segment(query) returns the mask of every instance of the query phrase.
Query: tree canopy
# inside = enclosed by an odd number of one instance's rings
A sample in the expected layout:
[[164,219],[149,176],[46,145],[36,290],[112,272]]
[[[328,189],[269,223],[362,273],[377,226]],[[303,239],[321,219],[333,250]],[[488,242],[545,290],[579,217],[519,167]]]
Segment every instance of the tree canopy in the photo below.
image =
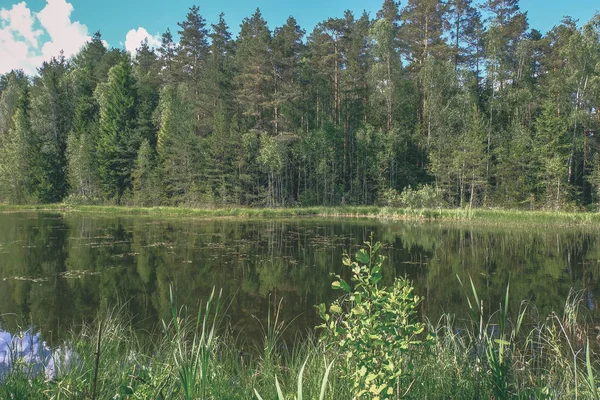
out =
[[46,61],[31,78],[16,70],[0,77],[0,202],[39,203],[66,201],[150,205],[226,205],[274,206],[364,204],[394,205],[402,191],[428,185],[435,187],[449,206],[466,207],[491,206],[534,208],[595,207],[600,200],[600,14],[581,25],[567,16],[545,35],[530,26],[517,1],[428,0],[400,2],[385,0],[376,15],[346,13],[328,18],[307,31],[291,16],[282,26],[270,27],[259,9],[242,21],[238,38],[233,38],[223,13],[216,24],[208,25],[198,6],[192,6],[172,34],[167,28],[156,50],[143,41],[134,55],[106,47],[98,31],[72,60],[60,56]]

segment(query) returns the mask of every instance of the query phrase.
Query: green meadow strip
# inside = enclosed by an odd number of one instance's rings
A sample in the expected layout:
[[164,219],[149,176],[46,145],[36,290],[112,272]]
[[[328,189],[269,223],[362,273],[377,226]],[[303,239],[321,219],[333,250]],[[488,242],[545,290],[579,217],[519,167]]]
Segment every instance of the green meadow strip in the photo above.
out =
[[47,205],[0,205],[0,212],[9,213],[13,212],[46,211],[65,213],[78,213],[157,217],[164,218],[240,218],[240,219],[321,217],[336,218],[366,218],[386,220],[425,221],[471,223],[480,225],[517,226],[544,225],[577,226],[600,226],[600,213],[585,212],[533,211],[493,209],[414,209],[368,206],[349,206],[278,208],[229,207],[211,208],[111,206],[51,204]]

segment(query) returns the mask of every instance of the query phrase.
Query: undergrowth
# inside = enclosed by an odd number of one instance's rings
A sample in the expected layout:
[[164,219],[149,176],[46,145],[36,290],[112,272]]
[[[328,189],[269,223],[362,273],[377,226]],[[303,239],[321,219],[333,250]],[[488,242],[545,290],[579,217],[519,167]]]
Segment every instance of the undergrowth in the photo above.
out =
[[232,333],[223,321],[220,293],[215,290],[197,310],[179,308],[173,294],[171,298],[171,317],[157,328],[157,334],[140,337],[124,311],[104,313],[70,337],[53,355],[56,374],[50,379],[42,372],[35,373],[17,360],[1,378],[0,399],[298,399],[459,399],[597,399],[600,393],[597,386],[599,341],[587,316],[580,311],[582,295],[572,290],[562,310],[540,317],[533,304],[522,302],[519,309],[509,310],[510,286],[507,282],[505,299],[501,305],[486,304],[469,281],[456,280],[464,289],[465,312],[461,315],[444,315],[434,323],[416,312],[419,301],[409,281],[400,278],[390,287],[381,286],[381,267],[385,260],[376,254],[380,244],[371,242],[353,258],[345,257],[344,264],[352,270],[353,280],[347,283],[337,276],[332,285],[344,293],[335,303],[318,307],[325,321],[321,337],[309,332],[290,343],[284,343],[282,334],[289,322],[280,321],[278,310],[270,310],[274,315],[263,328],[263,339],[253,347]]

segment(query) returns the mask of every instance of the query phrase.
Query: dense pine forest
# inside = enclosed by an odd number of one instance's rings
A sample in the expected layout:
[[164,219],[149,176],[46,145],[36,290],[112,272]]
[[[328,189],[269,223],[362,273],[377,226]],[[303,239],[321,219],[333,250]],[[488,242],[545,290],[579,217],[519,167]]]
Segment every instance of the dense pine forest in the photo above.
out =
[[326,20],[307,32],[290,16],[283,26],[270,28],[259,10],[242,21],[235,39],[222,13],[217,24],[208,25],[199,8],[193,5],[174,33],[167,29],[157,49],[142,42],[135,55],[105,46],[99,31],[71,60],[60,56],[44,63],[33,77],[16,70],[0,77],[0,203],[45,203],[62,202],[102,204],[215,206],[222,205],[276,206],[362,204],[405,205],[425,200],[427,204],[461,207],[562,208],[597,208],[600,182],[600,14],[585,24],[566,17],[545,35],[529,26],[526,12],[519,9],[518,0],[488,0],[479,5],[469,0],[409,0],[404,4],[386,0],[376,15],[346,13]]

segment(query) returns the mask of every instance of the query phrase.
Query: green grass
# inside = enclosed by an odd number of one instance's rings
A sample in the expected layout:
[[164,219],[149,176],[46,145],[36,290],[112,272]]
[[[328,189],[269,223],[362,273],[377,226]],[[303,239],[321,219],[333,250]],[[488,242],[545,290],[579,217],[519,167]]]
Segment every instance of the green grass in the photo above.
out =
[[[112,312],[100,315],[95,322],[85,326],[64,343],[79,355],[79,362],[57,380],[48,382],[41,377],[31,378],[18,371],[8,375],[0,386],[0,399],[90,399],[94,380],[99,322],[103,322],[96,399],[259,399],[351,399],[352,383],[341,379],[344,362],[334,348],[310,334],[289,344],[283,343],[279,332],[286,327],[273,320],[265,330],[265,339],[250,351],[252,345],[234,337],[221,322],[217,295],[213,294],[198,311],[173,307],[172,319],[163,323],[149,339],[140,340],[127,315]],[[465,314],[460,316],[444,315],[437,323],[428,323],[428,331],[435,335],[432,346],[416,346],[409,349],[403,369],[410,369],[411,380],[400,382],[409,399],[466,399],[481,398],[592,399],[598,396],[598,339],[588,333],[588,322],[578,311],[581,295],[574,292],[565,303],[565,308],[546,317],[538,316],[533,305],[525,304],[513,312],[503,305],[496,309],[488,309],[488,305],[476,306],[480,302],[474,289],[465,303]],[[472,290],[467,283],[466,294]]]
[[157,207],[103,206],[54,204],[47,205],[0,205],[0,212],[51,211],[67,213],[105,214],[112,215],[147,216],[163,218],[238,218],[249,219],[315,217],[354,218],[370,218],[384,220],[394,220],[456,222],[487,225],[510,226],[548,225],[571,226],[600,226],[600,213],[588,212],[534,211],[492,209],[409,209],[373,206],[351,206],[276,208],[225,207],[215,208]]

